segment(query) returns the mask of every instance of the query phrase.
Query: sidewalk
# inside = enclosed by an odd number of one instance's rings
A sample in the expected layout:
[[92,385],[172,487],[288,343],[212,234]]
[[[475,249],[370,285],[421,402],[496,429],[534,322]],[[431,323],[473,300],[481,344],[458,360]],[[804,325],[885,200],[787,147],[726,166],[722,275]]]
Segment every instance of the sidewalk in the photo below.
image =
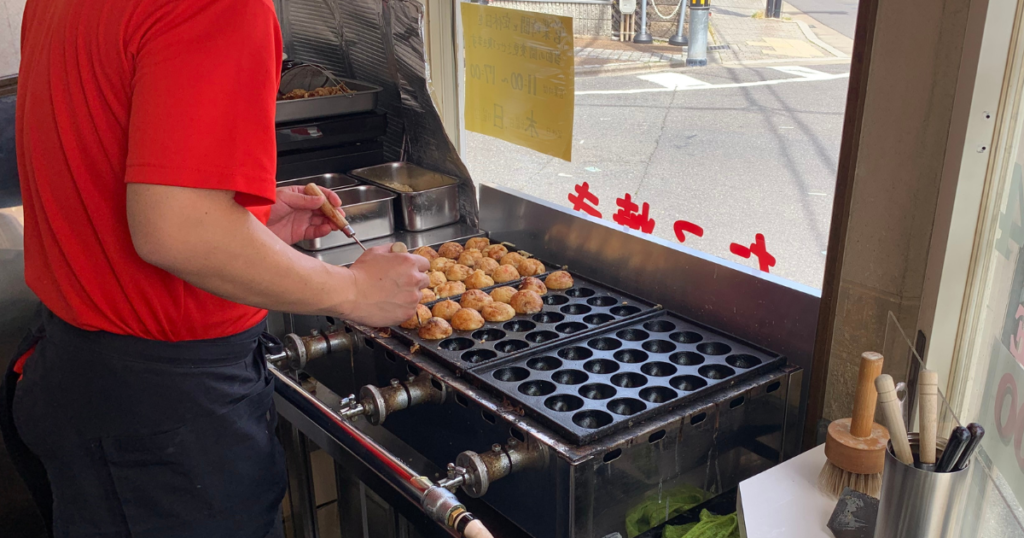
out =
[[[754,16],[763,12],[764,0],[712,0],[708,57],[709,63],[732,64],[790,62],[797,60],[833,60],[849,58],[852,48],[851,40],[787,4],[783,5],[782,19],[766,19]],[[605,38],[578,37],[575,43],[576,76],[593,76],[605,74],[650,71],[685,67],[686,48],[670,46],[665,42],[642,45]]]

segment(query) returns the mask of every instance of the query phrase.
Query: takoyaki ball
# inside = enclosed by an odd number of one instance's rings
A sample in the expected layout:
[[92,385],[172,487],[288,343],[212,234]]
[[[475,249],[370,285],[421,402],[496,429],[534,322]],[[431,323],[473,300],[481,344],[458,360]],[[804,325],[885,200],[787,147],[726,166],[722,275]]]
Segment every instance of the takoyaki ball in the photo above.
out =
[[456,260],[463,251],[462,245],[452,242],[445,242],[437,251],[440,256]]
[[496,302],[483,306],[481,314],[486,321],[493,322],[503,322],[512,319],[516,313],[512,306],[503,302]]
[[464,281],[472,272],[471,268],[461,264],[455,264],[447,269],[444,274],[449,281]]
[[422,304],[417,304],[417,313],[412,317],[401,324],[400,327],[407,329],[414,329],[421,326],[423,323],[432,318],[431,310]]
[[570,289],[574,283],[572,276],[567,271],[555,271],[546,277],[545,282],[544,282],[548,289],[559,290]]
[[519,264],[527,258],[515,252],[504,255],[500,260],[500,265],[511,265],[518,269]]
[[467,288],[471,290],[485,288],[494,285],[494,281],[491,277],[486,275],[483,271],[478,269],[471,274],[464,282]]
[[510,304],[518,314],[532,314],[540,312],[543,307],[543,302],[539,294],[531,290],[517,291],[510,300]]
[[502,265],[494,271],[491,276],[496,283],[503,283],[513,281],[519,279],[520,275],[514,266],[510,265]]
[[476,269],[482,270],[486,275],[491,276],[495,270],[499,267],[499,262],[489,257],[484,256],[481,260],[477,261],[474,267]]
[[544,283],[539,279],[531,276],[524,278],[519,288],[520,291],[530,290],[535,292],[539,295],[543,295],[547,293],[547,289]]
[[491,258],[495,260],[499,260],[509,252],[506,247],[499,244],[494,244],[496,245],[491,245],[484,249],[483,250],[484,255]]
[[522,261],[517,268],[521,276],[532,276],[539,275],[545,272],[545,268],[542,262],[536,259],[529,258]]
[[443,257],[439,257],[431,261],[430,265],[431,271],[439,271],[443,272],[456,263],[454,260],[447,258]]
[[514,288],[509,286],[505,286],[494,289],[490,293],[490,295],[494,301],[504,303],[509,303],[512,296],[518,291]]
[[438,258],[439,254],[432,247],[428,246],[422,246],[413,251],[414,254],[422,256],[428,260],[428,261],[432,261]]
[[447,279],[443,271],[431,271],[427,273],[430,280],[430,287],[435,288],[447,282]]
[[493,299],[487,293],[480,290],[469,290],[463,294],[460,301],[460,305],[464,308],[468,308],[476,310],[480,310],[484,306],[493,302]]
[[437,299],[435,292],[431,289],[427,288],[421,289],[421,297],[420,304],[425,304],[433,301]]
[[483,254],[477,249],[470,249],[466,248],[460,255],[457,261],[458,263],[469,267],[473,267],[476,265],[477,261],[483,258]]
[[424,322],[422,326],[418,329],[418,335],[422,338],[428,340],[439,340],[449,337],[452,333],[452,328],[447,321],[438,317],[433,317]]
[[431,312],[434,317],[443,319],[447,321],[450,321],[453,315],[462,308],[457,302],[450,300],[446,300],[436,303],[433,307]]
[[470,308],[463,308],[455,313],[452,317],[451,322],[451,326],[455,329],[461,331],[471,331],[481,328],[484,324],[484,319],[478,311]]
[[456,281],[450,281],[435,288],[435,292],[438,298],[444,298],[459,295],[465,292],[466,290],[464,283]]
[[465,249],[476,249],[481,251],[490,245],[490,241],[489,238],[483,237],[475,237],[468,240],[465,244]]

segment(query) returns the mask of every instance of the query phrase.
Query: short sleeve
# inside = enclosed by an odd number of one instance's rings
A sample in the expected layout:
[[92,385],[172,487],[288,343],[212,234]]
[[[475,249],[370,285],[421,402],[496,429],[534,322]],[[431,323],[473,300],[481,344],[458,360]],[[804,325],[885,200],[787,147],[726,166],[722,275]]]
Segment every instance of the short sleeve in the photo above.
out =
[[127,61],[134,62],[126,176],[126,182],[236,191],[236,201],[245,206],[265,205],[274,202],[276,159],[274,124],[276,94],[279,86],[282,47],[280,29],[270,0],[172,0],[136,22]]

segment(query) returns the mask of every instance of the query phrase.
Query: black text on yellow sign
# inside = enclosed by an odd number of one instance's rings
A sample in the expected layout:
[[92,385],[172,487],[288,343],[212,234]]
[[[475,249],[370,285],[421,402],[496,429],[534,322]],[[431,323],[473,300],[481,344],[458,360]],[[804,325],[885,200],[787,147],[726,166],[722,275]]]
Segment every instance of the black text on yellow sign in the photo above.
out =
[[571,157],[574,104],[574,68],[572,18],[468,3],[461,3],[465,50],[465,123],[468,130],[497,138],[569,161]]

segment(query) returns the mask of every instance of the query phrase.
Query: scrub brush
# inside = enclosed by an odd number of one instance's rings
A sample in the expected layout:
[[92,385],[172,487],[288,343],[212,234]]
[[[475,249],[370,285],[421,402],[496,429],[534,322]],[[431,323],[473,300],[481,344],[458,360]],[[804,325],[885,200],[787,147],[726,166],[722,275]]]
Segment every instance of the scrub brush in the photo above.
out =
[[853,410],[853,417],[836,420],[829,424],[825,446],[826,463],[819,476],[819,487],[835,499],[847,487],[877,498],[880,494],[884,455],[889,436],[886,428],[874,422],[877,394],[874,381],[882,372],[883,356],[873,352],[864,352],[861,357]]

